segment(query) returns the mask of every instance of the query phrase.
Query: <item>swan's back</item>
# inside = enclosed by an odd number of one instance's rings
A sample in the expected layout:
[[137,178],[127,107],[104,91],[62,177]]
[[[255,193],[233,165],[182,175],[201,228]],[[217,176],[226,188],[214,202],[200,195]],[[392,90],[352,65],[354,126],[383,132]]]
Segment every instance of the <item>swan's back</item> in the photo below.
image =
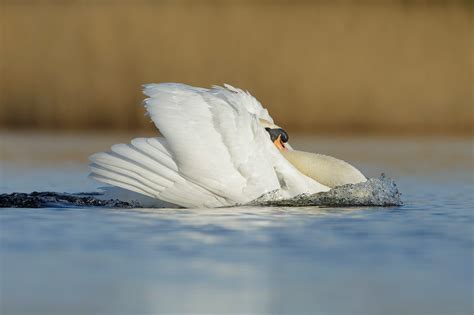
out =
[[322,184],[331,188],[347,184],[353,184],[367,181],[366,177],[358,170],[347,162],[330,156],[295,150],[290,150],[286,151],[282,151],[283,156],[302,173]]

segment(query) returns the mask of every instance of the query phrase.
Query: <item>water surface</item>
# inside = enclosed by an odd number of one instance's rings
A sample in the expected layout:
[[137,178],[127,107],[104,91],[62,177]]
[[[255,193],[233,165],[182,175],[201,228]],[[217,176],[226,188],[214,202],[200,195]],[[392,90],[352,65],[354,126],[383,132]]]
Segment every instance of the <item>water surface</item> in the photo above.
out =
[[[362,139],[300,137],[293,145],[311,151],[330,154],[350,161],[371,177],[383,171],[396,179],[406,206],[389,208],[255,208],[251,207],[216,209],[109,209],[87,208],[0,209],[0,314],[154,314],[158,313],[325,314],[471,314],[473,310],[473,216],[474,196],[472,143],[468,140],[444,139]],[[44,190],[77,192],[96,189],[98,185],[87,180],[86,158],[88,154],[130,137],[82,135],[57,136],[47,135],[3,134],[1,181],[1,192]]]

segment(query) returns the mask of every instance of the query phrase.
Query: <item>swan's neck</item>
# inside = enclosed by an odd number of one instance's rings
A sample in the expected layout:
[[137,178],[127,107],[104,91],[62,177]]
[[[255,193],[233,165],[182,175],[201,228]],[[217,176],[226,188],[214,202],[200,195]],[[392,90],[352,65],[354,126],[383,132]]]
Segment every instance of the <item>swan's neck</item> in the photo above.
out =
[[365,177],[361,172],[351,165],[344,161],[329,156],[294,150],[289,150],[287,151],[281,151],[282,155],[297,169],[303,174],[322,184],[332,188],[333,187],[348,184],[352,184],[366,181]]

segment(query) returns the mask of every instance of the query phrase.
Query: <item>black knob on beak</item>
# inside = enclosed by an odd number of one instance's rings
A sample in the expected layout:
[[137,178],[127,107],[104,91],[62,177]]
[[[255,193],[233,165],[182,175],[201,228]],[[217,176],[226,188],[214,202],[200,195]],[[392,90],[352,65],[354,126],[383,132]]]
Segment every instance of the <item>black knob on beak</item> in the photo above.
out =
[[283,143],[287,143],[289,139],[289,137],[287,133],[287,132],[282,129],[279,129],[279,130],[281,133],[281,139]]
[[275,142],[278,138],[280,136],[281,141],[284,143],[288,142],[289,138],[287,132],[280,128],[274,128],[274,129],[266,127],[265,129],[270,135],[272,142]]

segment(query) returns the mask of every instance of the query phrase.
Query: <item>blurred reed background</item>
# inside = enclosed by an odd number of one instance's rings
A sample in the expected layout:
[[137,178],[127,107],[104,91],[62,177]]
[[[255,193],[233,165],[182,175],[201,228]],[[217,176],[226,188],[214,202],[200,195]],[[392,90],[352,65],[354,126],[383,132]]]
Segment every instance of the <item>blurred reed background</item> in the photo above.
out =
[[0,97],[0,125],[3,129],[118,130],[153,129],[142,108],[140,85],[147,82],[181,82],[206,87],[215,84],[228,83],[248,90],[266,106],[276,121],[291,132],[404,134],[409,133],[448,134],[471,134],[473,123],[473,1],[208,1],[94,0],[43,1],[1,0]]

